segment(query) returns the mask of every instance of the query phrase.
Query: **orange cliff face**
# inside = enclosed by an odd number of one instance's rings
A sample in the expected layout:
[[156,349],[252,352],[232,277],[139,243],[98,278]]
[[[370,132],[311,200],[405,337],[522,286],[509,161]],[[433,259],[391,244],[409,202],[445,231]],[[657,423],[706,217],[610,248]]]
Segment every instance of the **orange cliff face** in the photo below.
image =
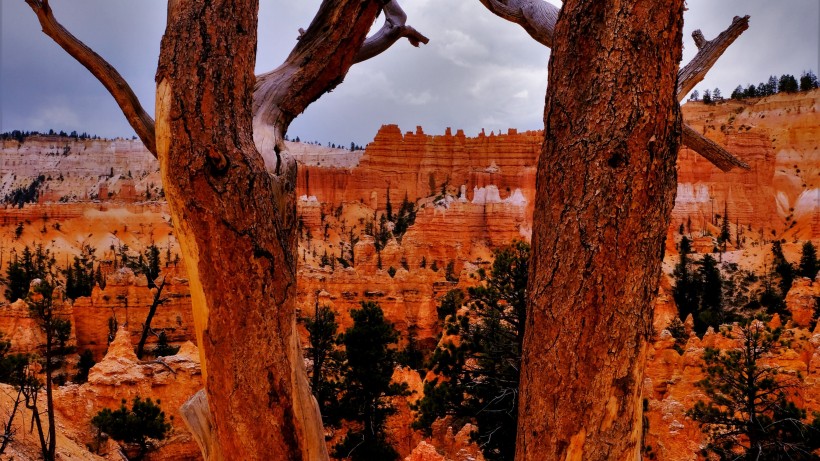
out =
[[679,187],[672,223],[676,226],[690,218],[701,229],[713,214],[723,214],[725,204],[731,221],[747,228],[750,224],[753,231],[746,234],[758,237],[761,230],[768,238],[785,233],[796,238],[809,239],[820,234],[820,117],[820,89],[809,92],[776,95],[763,98],[739,101],[729,100],[718,104],[688,103],[683,106],[684,119],[692,126],[750,164],[753,170],[746,172],[735,170],[729,173],[723,173],[689,150],[682,149],[679,156]]
[[[460,131],[428,136],[421,129],[403,134],[396,125],[385,125],[363,153],[289,142],[290,153],[300,161],[297,207],[301,222],[297,306],[302,316],[311,316],[316,303],[331,305],[338,313],[342,329],[352,324],[349,314],[363,300],[377,300],[405,339],[407,330],[414,326],[421,347],[433,347],[441,328],[435,306],[448,290],[477,284],[476,271],[489,268],[493,249],[518,238],[529,239],[534,205],[535,171],[543,135],[539,132],[496,134],[467,137]],[[715,104],[688,103],[683,108],[685,120],[752,166],[752,171],[723,173],[686,148],[680,151],[678,166],[678,195],[669,234],[676,237],[680,225],[690,226],[700,250],[709,251],[720,224],[713,215],[728,212],[734,237],[739,227],[750,240],[781,238],[809,239],[820,236],[817,193],[820,188],[820,121],[817,114],[819,91],[793,95],[783,94],[759,100]],[[151,241],[175,255],[179,253],[171,221],[161,193],[157,162],[134,141],[72,141],[59,138],[0,142],[0,198],[44,175],[39,203],[0,210],[0,272],[5,273],[10,250],[40,242],[52,251],[62,266],[86,243],[96,248],[99,260],[112,260],[111,245],[127,244],[133,249],[145,248]],[[72,343],[101,357],[108,345],[108,319],[113,316],[130,331],[133,345],[153,296],[143,279],[125,275],[70,305],[74,327]],[[688,441],[697,440],[698,429],[683,420],[681,406],[698,376],[698,345],[681,357],[665,343],[656,345],[647,371],[652,391],[650,431],[660,431],[656,445],[665,444],[669,452],[685,453],[692,445],[674,447],[670,434],[685,434]],[[186,277],[180,266],[166,290],[172,300],[161,305],[152,325],[167,332],[173,343],[194,339]],[[405,196],[418,207],[414,222],[400,238],[389,238],[380,252],[365,228],[379,225],[379,216],[387,211],[388,194],[393,214],[397,213]],[[22,350],[39,344],[23,304],[0,305],[0,327]],[[802,283],[788,304],[802,303],[802,325],[817,290]],[[664,296],[655,323],[659,332],[677,312],[669,295]],[[800,352],[815,370],[816,345]],[[446,266],[452,262],[455,281],[445,280]],[[669,239],[668,253],[675,252],[674,239]],[[408,435],[405,451],[417,440]],[[16,236],[17,223],[24,223],[20,237]],[[813,393],[806,400],[820,401]]]

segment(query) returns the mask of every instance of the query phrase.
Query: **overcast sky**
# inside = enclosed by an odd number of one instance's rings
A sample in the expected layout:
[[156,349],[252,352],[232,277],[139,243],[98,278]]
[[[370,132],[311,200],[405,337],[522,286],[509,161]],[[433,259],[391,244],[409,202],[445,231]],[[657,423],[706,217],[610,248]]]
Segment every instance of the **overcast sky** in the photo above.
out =
[[[396,123],[406,132],[421,124],[427,133],[442,134],[445,127],[462,128],[471,136],[482,130],[542,129],[549,50],[535,42],[519,27],[501,20],[485,10],[478,0],[402,0],[410,24],[432,39],[428,45],[413,49],[405,39],[380,56],[353,67],[342,85],[310,106],[291,126],[290,137],[348,145],[352,141],[363,145],[371,140],[381,124]],[[99,83],[84,69],[41,32],[35,16],[23,0],[0,0],[0,132],[14,129],[83,131],[108,137],[129,136],[133,133],[116,105]],[[820,0],[689,0],[685,17],[684,64],[696,53],[690,32],[700,27],[709,40],[727,27],[735,15],[750,14],[750,27],[725,54],[698,89],[720,87],[726,96],[739,84],[758,83],[772,75],[795,74],[810,69],[817,73],[820,60]],[[154,113],[154,73],[165,22],[166,2],[158,0],[51,0],[57,19],[115,66],[130,83],[148,111]],[[307,27],[321,0],[261,0],[257,72],[267,71],[277,66],[292,48],[299,27]]]

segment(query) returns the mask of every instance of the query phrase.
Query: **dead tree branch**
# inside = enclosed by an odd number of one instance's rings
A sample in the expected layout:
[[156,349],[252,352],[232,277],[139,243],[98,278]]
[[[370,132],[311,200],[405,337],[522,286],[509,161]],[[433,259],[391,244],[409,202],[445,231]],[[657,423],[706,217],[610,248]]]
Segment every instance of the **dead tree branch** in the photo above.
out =
[[699,30],[694,31],[692,36],[699,51],[693,59],[678,72],[678,85],[677,94],[679,102],[699,83],[703,80],[707,73],[725,51],[749,26],[749,15],[742,17],[734,17],[732,24],[714,39],[710,41],[705,40],[703,33]]
[[128,121],[147,149],[156,157],[156,149],[154,121],[143,108],[135,94],[123,77],[118,73],[116,69],[95,52],[74,36],[55,19],[47,0],[25,0],[37,16],[44,33],[51,38],[70,55],[86,68],[98,79],[114,98]]
[[682,141],[684,145],[702,156],[718,168],[725,172],[729,171],[736,167],[749,170],[750,166],[746,163],[732,155],[721,146],[715,142],[707,138],[688,125],[683,124],[682,133]]
[[366,39],[364,43],[354,59],[354,64],[367,60],[380,54],[388,49],[401,38],[407,38],[410,43],[415,47],[419,47],[421,43],[427,44],[430,40],[411,26],[406,25],[407,16],[396,0],[392,0],[385,4],[382,9],[385,14],[385,22],[378,32]]
[[[380,54],[404,36],[415,46],[430,40],[406,24],[406,15],[395,0],[389,0],[382,8],[378,2],[343,2],[324,0],[308,29],[300,32],[299,40],[286,61],[275,70],[257,76],[253,105],[254,121],[254,140],[261,153],[275,152],[277,158],[274,170],[277,175],[282,174],[282,160],[279,154],[285,150],[284,137],[291,122],[312,103],[341,83],[352,65]],[[380,9],[384,9],[386,17],[384,26],[370,38],[365,38]],[[356,18],[352,22],[344,18]]]
[[140,360],[144,354],[144,349],[148,335],[151,330],[151,323],[158,307],[165,302],[168,298],[161,298],[162,292],[166,284],[167,277],[163,276],[159,285],[158,285],[154,294],[154,298],[148,312],[137,349],[137,356]]

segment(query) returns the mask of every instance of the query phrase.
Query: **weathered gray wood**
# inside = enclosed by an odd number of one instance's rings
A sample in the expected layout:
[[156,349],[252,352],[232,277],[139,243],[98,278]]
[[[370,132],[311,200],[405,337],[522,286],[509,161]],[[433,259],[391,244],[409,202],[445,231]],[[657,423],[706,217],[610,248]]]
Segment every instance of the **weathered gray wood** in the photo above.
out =
[[200,448],[205,461],[222,461],[221,450],[218,449],[218,441],[216,437],[212,416],[209,410],[207,396],[205,389],[201,389],[182,405],[179,410],[183,420],[193,436],[194,439]]
[[677,94],[679,102],[699,83],[703,80],[707,73],[725,51],[749,26],[749,15],[742,17],[735,16],[730,26],[713,40],[707,41],[700,30],[694,31],[692,35],[696,45],[699,50],[694,58],[678,72],[678,85]]
[[344,39],[353,30],[366,32],[372,24],[377,10],[369,10],[368,14],[356,13],[353,25],[341,20],[352,16],[337,14],[338,7],[333,0],[324,0],[308,29],[300,33],[298,42],[284,63],[274,70],[257,76],[253,105],[254,121],[254,140],[261,153],[276,152],[277,164],[272,168],[277,175],[285,174],[280,153],[285,151],[284,136],[291,122],[314,101],[340,83],[351,65],[380,54],[404,36],[415,46],[430,41],[413,28],[406,25],[406,15],[395,0],[391,0],[381,7],[386,17],[385,25],[350,55],[350,48]]
[[548,47],[552,48],[554,29],[560,10],[557,6],[542,0],[479,0],[486,8],[501,18],[520,25],[536,41]]
[[396,42],[404,37],[415,47],[419,47],[421,43],[427,44],[430,40],[411,26],[406,25],[407,15],[400,6],[397,0],[392,0],[385,4],[383,8],[385,15],[385,21],[382,27],[377,32],[367,39],[356,56],[354,62],[358,63],[376,56],[387,50]]

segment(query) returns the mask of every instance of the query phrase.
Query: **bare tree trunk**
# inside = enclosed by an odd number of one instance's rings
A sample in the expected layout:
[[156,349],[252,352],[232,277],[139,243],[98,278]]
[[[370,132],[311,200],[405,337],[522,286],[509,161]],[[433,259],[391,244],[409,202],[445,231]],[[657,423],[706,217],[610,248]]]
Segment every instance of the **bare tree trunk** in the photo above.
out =
[[[294,297],[296,260],[295,163],[282,164],[280,157],[288,124],[314,101],[341,83],[352,64],[377,56],[404,37],[415,47],[428,39],[406,23],[406,16],[395,0],[323,0],[313,21],[285,62],[274,71],[254,77],[258,0],[168,1],[168,25],[162,42],[157,80],[156,123],[145,112],[131,90],[116,70],[57,22],[47,0],[25,0],[37,16],[43,31],[93,74],[108,89],[147,148],[159,159],[166,197],[176,225],[188,273],[207,398],[194,398],[186,410],[201,446],[209,448],[208,459],[327,459],[320,414],[310,392],[295,329]],[[257,147],[278,154],[274,177],[269,174]],[[385,22],[378,32],[366,38],[378,12],[384,10]]]
[[150,326],[158,308],[165,300],[161,296],[163,290],[166,284],[167,276],[163,276],[163,279],[157,287],[152,304],[149,309],[138,345],[136,355],[141,360],[144,354],[144,349],[148,335],[151,330]]
[[43,456],[45,461],[54,461],[56,452],[56,431],[53,396],[53,366],[52,362],[53,356],[53,340],[54,321],[51,313],[49,314],[50,320],[46,321],[46,342],[45,365],[45,383],[48,427],[48,434],[47,445],[42,446]]
[[156,124],[158,156],[169,206],[179,230],[178,236],[190,278],[199,343],[205,355],[207,393],[218,439],[226,459],[269,459],[274,453],[282,459],[322,459],[327,457],[320,417],[311,400],[294,332],[295,262],[293,254],[295,233],[282,225],[283,217],[294,213],[293,207],[283,208],[273,195],[275,185],[253,143],[252,109],[258,2],[252,1],[170,2],[167,29],[162,41],[157,80]]
[[596,0],[567,0],[557,23],[550,66],[545,118],[546,139],[538,166],[532,255],[528,289],[529,297],[522,369],[516,460],[639,460],[641,429],[641,388],[647,343],[652,331],[652,301],[658,286],[665,237],[676,192],[676,160],[682,125],[676,95],[676,73],[680,59],[683,0],[637,0],[633,2],[600,2]]
[[2,438],[2,442],[0,445],[0,454],[1,456],[14,436],[13,423],[15,417],[18,409],[23,397],[23,383],[20,383],[17,394],[7,421],[3,428],[3,432],[0,436]]
[[[178,226],[179,239],[190,278],[199,343],[205,359],[207,399],[222,453],[211,456],[246,460],[259,459],[318,460],[327,458],[321,419],[308,384],[295,331],[296,241],[293,170],[285,170],[275,177],[269,174],[254,144],[252,111],[256,81],[253,71],[255,58],[257,1],[224,1],[202,5],[197,2],[172,2],[157,75],[156,131],[158,156],[169,206]],[[285,128],[291,119],[325,91],[339,83],[351,65],[379,8],[375,2],[346,1],[325,3],[291,57],[310,64],[273,72],[267,81],[276,82],[266,114],[286,114],[265,121]],[[340,23],[321,35],[322,25],[336,21]],[[289,79],[298,78],[299,86],[293,86]]]

